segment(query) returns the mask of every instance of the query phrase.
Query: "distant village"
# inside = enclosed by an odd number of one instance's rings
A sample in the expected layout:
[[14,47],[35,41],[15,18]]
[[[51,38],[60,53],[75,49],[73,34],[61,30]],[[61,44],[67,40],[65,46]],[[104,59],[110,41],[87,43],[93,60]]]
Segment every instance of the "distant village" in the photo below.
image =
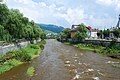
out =
[[[116,27],[113,27],[109,29],[104,30],[107,32],[104,34],[103,30],[100,30],[96,28],[93,28],[90,26],[85,27],[87,28],[87,34],[86,32],[87,35],[85,39],[88,40],[86,39],[91,40],[105,40],[112,41],[112,39],[116,39],[119,43],[120,41],[120,37],[116,36],[114,32],[113,31],[113,30],[118,29],[120,29],[120,16],[119,14],[119,19],[117,24]],[[78,26],[80,25],[72,25],[71,30],[69,41],[73,38],[74,38],[75,35],[78,30]],[[117,34],[117,33],[116,32],[116,34]],[[119,35],[119,34],[118,33],[118,35]]]

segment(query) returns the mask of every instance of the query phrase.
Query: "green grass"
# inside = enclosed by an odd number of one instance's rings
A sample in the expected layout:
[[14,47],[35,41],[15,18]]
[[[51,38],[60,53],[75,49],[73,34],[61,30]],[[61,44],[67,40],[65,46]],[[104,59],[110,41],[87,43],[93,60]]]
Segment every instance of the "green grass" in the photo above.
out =
[[104,47],[99,46],[95,46],[94,44],[94,46],[90,44],[75,44],[77,45],[73,45],[73,46],[83,50],[87,50],[97,52]]
[[120,68],[120,66],[118,65],[112,65],[113,68]]
[[12,60],[9,60],[3,63],[5,64],[1,65],[0,66],[0,74],[4,73],[4,72],[8,71],[14,67],[19,65],[23,63],[23,62],[20,61],[15,59],[10,59]]
[[100,45],[86,44],[82,43],[78,44],[72,44],[68,42],[64,43],[70,45],[71,45],[80,49],[85,50],[94,51],[92,52],[98,53],[109,56],[110,57],[120,59],[120,48],[119,50],[120,46],[118,45],[114,45],[106,47],[104,47]]
[[4,73],[4,72],[8,71],[14,67],[21,64],[29,61],[33,59],[38,57],[43,49],[44,49],[44,46],[46,42],[44,41],[40,41],[42,42],[38,42],[37,44],[32,44],[26,47],[21,49],[22,50],[16,50],[7,52],[5,55],[1,56],[0,57],[0,74]]
[[39,56],[42,50],[40,49],[42,48],[34,49],[36,48],[31,48],[31,44],[30,46],[24,48],[23,50],[27,51],[27,52],[32,58],[33,59]]
[[35,72],[35,68],[33,67],[29,67],[27,70],[26,74],[29,76],[33,76]]
[[9,45],[11,43],[5,42],[0,42],[0,44],[5,45]]

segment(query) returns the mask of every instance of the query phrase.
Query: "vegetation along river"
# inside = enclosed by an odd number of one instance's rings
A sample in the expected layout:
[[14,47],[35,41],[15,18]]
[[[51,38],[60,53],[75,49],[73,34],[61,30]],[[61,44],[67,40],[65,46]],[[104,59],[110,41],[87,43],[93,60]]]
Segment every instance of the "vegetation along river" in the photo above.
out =
[[[120,60],[116,59],[114,59],[98,54],[94,53],[90,51],[80,50],[74,47],[67,45],[66,45],[55,40],[46,40],[46,43],[45,48],[41,54],[41,56],[40,57],[35,59],[30,62],[19,66],[14,68],[11,70],[1,75],[0,76],[0,80],[120,80],[120,68],[115,68],[112,66],[116,65],[120,65]],[[26,72],[29,67],[33,67],[35,68],[35,72],[34,76],[30,77],[26,75]]]

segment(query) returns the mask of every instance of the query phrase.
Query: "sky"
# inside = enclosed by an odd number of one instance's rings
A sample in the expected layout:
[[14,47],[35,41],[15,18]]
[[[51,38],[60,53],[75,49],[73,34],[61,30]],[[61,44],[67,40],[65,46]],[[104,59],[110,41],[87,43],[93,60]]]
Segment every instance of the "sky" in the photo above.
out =
[[31,20],[33,20],[37,23],[50,24],[54,24],[60,26],[62,26],[66,28],[70,28],[72,26],[70,25],[84,23],[85,25],[90,26],[93,28],[102,29],[106,28],[110,28],[116,26],[118,20],[118,16],[120,13],[120,0],[6,0],[5,2],[9,9],[10,8],[19,9],[23,14]]

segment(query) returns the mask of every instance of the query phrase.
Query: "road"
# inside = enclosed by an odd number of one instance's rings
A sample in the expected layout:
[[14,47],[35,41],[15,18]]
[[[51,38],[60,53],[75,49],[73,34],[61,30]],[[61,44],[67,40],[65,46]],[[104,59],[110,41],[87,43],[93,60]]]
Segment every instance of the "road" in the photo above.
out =
[[[41,54],[42,55],[38,58],[37,58],[26,64],[21,65],[17,67],[16,67],[9,71],[4,74],[0,75],[0,80],[120,80],[120,69],[118,68],[113,68],[112,64],[113,65],[120,65],[120,60],[110,58],[96,53],[94,53],[90,51],[81,50],[71,46],[67,45],[66,45],[55,40],[47,40],[46,43],[45,48]],[[32,67],[31,66],[35,67],[35,74],[33,77],[29,77],[26,75],[26,71],[28,67]]]

